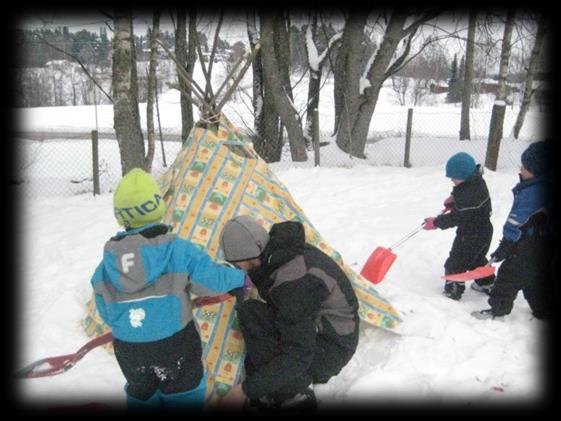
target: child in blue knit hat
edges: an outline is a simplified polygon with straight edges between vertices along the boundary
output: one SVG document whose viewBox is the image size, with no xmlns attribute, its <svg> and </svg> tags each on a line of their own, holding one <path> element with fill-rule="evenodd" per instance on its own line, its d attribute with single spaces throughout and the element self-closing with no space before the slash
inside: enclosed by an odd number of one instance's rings
<svg viewBox="0 0 561 421">
<path fill-rule="evenodd" d="M 127 382 L 125 387 L 127 408 L 142 411 L 164 409 L 200 410 L 204 406 L 208 379 L 202 360 L 202 344 L 193 314 L 191 292 L 201 295 L 215 295 L 236 289 L 244 284 L 245 272 L 214 263 L 208 255 L 193 244 L 170 232 L 170 227 L 160 222 L 166 211 L 158 183 L 151 175 L 139 168 L 134 168 L 123 177 L 115 191 L 113 203 L 115 219 L 126 229 L 114 236 L 105 244 L 102 262 L 98 266 L 91 281 L 95 293 L 96 307 L 103 321 L 111 328 L 116 359 Z"/>
<path fill-rule="evenodd" d="M 493 233 L 493 228 L 490 220 L 491 210 L 491 200 L 487 186 L 482 176 L 483 170 L 471 155 L 461 152 L 450 157 L 446 164 L 446 177 L 450 178 L 454 186 L 450 195 L 444 202 L 445 212 L 436 217 L 425 218 L 424 229 L 431 230 L 438 228 L 443 229 L 457 227 L 456 234 L 449 256 L 444 265 L 445 274 L 449 274 L 465 272 L 488 263 L 486 255 L 489 249 Z M 465 290 L 465 282 L 446 281 L 443 293 L 448 297 L 455 300 L 459 300 Z M 472 284 L 472 288 L 482 292 L 488 292 L 494 281 L 494 274 L 489 277 L 478 279 Z"/>
<path fill-rule="evenodd" d="M 505 316 L 511 312 L 517 294 L 521 290 L 534 316 L 539 319 L 551 318 L 553 303 L 551 291 L 552 271 L 552 241 L 549 193 L 550 189 L 549 171 L 551 167 L 551 159 L 553 152 L 550 148 L 549 141 L 534 142 L 524 151 L 521 157 L 522 164 L 519 175 L 520 181 L 513 189 L 514 198 L 511 210 L 503 227 L 503 236 L 498 248 L 490 255 L 495 262 L 502 262 L 497 274 L 496 282 L 491 290 L 488 302 L 491 308 L 471 313 L 477 319 L 485 319 Z"/>
</svg>

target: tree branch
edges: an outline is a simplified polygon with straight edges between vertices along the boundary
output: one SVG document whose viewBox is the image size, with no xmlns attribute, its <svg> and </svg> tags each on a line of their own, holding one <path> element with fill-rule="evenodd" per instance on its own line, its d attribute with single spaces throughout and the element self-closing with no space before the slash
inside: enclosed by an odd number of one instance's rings
<svg viewBox="0 0 561 421">
<path fill-rule="evenodd" d="M 38 35 L 36 35 L 40 40 L 42 42 L 46 45 L 70 57 L 80 65 L 86 76 L 92 80 L 92 81 L 109 100 L 112 104 L 113 102 L 112 98 L 95 79 L 88 70 L 79 58 L 72 54 L 52 44 L 43 38 Z"/>
</svg>

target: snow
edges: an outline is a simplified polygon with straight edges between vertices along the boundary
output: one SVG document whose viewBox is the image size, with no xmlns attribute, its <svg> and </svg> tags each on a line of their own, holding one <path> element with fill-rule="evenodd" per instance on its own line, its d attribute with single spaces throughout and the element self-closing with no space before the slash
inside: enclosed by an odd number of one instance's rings
<svg viewBox="0 0 561 421">
<path fill-rule="evenodd" d="M 336 378 L 316 388 L 320 406 L 335 402 L 352 403 L 358 399 L 374 404 L 392 401 L 433 401 L 441 405 L 458 402 L 467 407 L 482 403 L 508 403 L 532 402 L 545 394 L 542 372 L 543 322 L 534 319 L 521 293 L 516 300 L 513 311 L 504 321 L 478 320 L 470 316 L 471 311 L 488 308 L 486 296 L 467 288 L 460 303 L 442 296 L 443 282 L 440 277 L 455 234 L 452 229 L 419 232 L 395 251 L 398 257 L 384 280 L 375 287 L 401 314 L 403 321 L 397 334 L 371 328 L 364 328 L 356 355 Z M 427 136 L 413 141 L 420 146 L 413 168 L 402 168 L 403 134 L 384 138 L 368 146 L 369 166 L 338 153 L 332 141 L 328 157 L 337 156 L 339 167 L 330 167 L 329 158 L 316 168 L 271 166 L 317 229 L 355 270 L 359 271 L 376 246 L 388 247 L 419 225 L 425 217 L 437 215 L 453 186 L 444 175 L 444 162 L 454 152 L 464 149 L 482 162 L 483 141 L 459 142 L 437 135 L 447 121 L 459 120 L 459 107 L 443 106 L 421 108 L 414 118 L 422 120 Z M 21 300 L 18 306 L 17 329 L 21 333 L 18 368 L 42 358 L 75 352 L 89 340 L 80 326 L 91 291 L 90 278 L 101 257 L 104 242 L 119 229 L 112 213 L 112 191 L 120 163 L 107 163 L 113 170 L 113 178 L 105 178 L 103 194 L 94 197 L 89 193 L 71 195 L 33 195 L 22 202 L 19 236 L 22 240 Z M 124 380 L 115 358 L 99 347 L 90 352 L 71 369 L 57 376 L 16 381 L 16 388 L 23 402 L 30 404 L 62 398 L 74 403 L 103 402 L 125 403 Z M 518 180 L 519 157 L 527 142 L 503 142 L 498 170 L 485 173 L 493 204 L 492 222 L 495 230 L 491 248 L 497 247 L 512 200 L 511 190 Z M 94 121 L 93 107 L 78 106 L 18 110 L 24 130 L 50 130 L 90 128 Z M 43 187 L 61 181 L 50 177 L 48 167 L 53 160 L 76 159 L 79 146 L 87 151 L 90 146 L 79 141 L 46 142 L 57 149 L 40 149 L 35 169 L 29 170 Z M 170 130 L 179 128 L 180 112 L 176 92 L 169 92 L 160 99 L 163 126 Z M 382 102 L 374 116 L 373 127 L 392 130 L 391 113 L 406 109 Z M 110 128 L 113 124 L 110 106 L 98 106 L 99 125 Z M 174 143 L 168 162 L 173 160 L 180 143 Z M 116 148 L 115 142 L 99 140 L 103 147 Z M 320 111 L 323 117 L 330 113 L 329 104 Z M 236 122 L 237 114 L 227 110 L 226 114 Z M 527 121 L 529 133 L 538 125 Z"/>
<path fill-rule="evenodd" d="M 459 303 L 442 297 L 442 268 L 454 236 L 453 230 L 422 231 L 396 250 L 398 257 L 386 278 L 377 288 L 399 311 L 404 320 L 398 336 L 372 328 L 364 332 L 356 355 L 337 377 L 316 389 L 319 399 L 347 402 L 357 398 L 367 398 L 372 401 L 397 396 L 408 399 L 439 398 L 443 404 L 458 399 L 467 402 L 487 402 L 536 398 L 542 393 L 539 374 L 540 321 L 533 319 L 526 301 L 519 295 L 512 313 L 505 321 L 479 321 L 468 315 L 472 311 L 488 307 L 484 296 L 468 288 Z M 88 194 L 72 197 L 39 198 L 24 209 L 22 232 L 26 265 L 22 278 L 24 282 L 20 323 L 22 327 L 21 366 L 41 358 L 74 352 L 88 340 L 80 326 L 91 291 L 89 280 L 101 256 L 103 244 L 118 228 L 113 218 L 111 193 L 95 197 Z M 421 222 L 424 217 L 436 214 L 452 187 L 439 167 L 414 169 L 358 166 L 350 169 L 334 168 L 294 169 L 278 172 L 279 176 L 315 226 L 357 272 L 375 246 L 388 247 Z M 65 396 L 80 402 L 124 400 L 123 378 L 115 359 L 102 349 L 94 349 L 71 370 L 58 376 L 18 381 L 23 398 L 33 403 L 36 399 Z M 488 172 L 485 176 L 491 192 L 494 209 L 492 220 L 495 230 L 493 247 L 497 245 L 505 218 L 510 208 L 510 189 L 517 181 L 516 170 L 498 173 Z M 504 388 L 504 393 L 493 391 L 493 386 Z"/>
</svg>

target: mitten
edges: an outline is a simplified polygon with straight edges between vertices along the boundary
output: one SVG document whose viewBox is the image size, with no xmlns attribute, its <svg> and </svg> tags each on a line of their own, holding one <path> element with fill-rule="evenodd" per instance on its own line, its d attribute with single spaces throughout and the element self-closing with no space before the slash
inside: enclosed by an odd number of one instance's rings
<svg viewBox="0 0 561 421">
<path fill-rule="evenodd" d="M 493 258 L 495 262 L 499 262 L 504 260 L 510 256 L 513 252 L 516 244 L 514 241 L 506 239 L 502 239 L 497 249 L 491 254 L 491 258 Z"/>
<path fill-rule="evenodd" d="M 437 217 L 427 217 L 429 218 L 425 218 L 424 221 L 423 229 L 428 230 L 433 230 L 437 228 L 434 222 L 436 218 Z"/>
</svg>

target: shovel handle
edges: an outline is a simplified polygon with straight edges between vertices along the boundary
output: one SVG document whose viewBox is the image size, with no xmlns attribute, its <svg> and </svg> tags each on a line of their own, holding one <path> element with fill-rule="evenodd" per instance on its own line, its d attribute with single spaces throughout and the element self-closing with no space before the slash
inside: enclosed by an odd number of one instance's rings
<svg viewBox="0 0 561 421">
<path fill-rule="evenodd" d="M 423 229 L 423 225 L 419 226 L 421 227 L 416 228 L 416 229 L 405 236 L 393 245 L 389 247 L 389 251 L 390 250 L 394 249 L 400 246 L 404 243 L 409 239 L 419 232 Z"/>
</svg>

